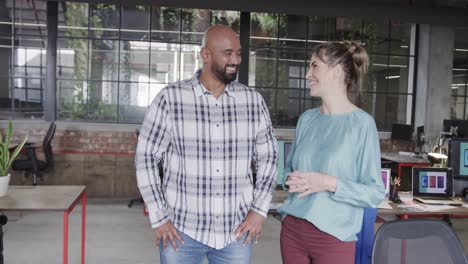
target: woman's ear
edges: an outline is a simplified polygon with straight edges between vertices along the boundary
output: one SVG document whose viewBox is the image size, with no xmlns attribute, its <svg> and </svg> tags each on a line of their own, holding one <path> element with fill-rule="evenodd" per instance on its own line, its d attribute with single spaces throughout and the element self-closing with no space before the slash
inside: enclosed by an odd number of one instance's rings
<svg viewBox="0 0 468 264">
<path fill-rule="evenodd" d="M 334 66 L 332 70 L 333 70 L 333 75 L 336 79 L 337 78 L 343 77 L 344 80 L 344 72 L 342 66 L 339 64 L 338 64 Z"/>
</svg>

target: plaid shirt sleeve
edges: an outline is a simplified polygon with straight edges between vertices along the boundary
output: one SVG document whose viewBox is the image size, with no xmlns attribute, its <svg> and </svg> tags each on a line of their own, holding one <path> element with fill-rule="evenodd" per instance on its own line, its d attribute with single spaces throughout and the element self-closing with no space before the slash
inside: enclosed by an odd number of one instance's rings
<svg viewBox="0 0 468 264">
<path fill-rule="evenodd" d="M 259 96 L 260 101 L 259 106 L 260 117 L 259 128 L 256 138 L 255 152 L 254 154 L 257 174 L 256 175 L 256 181 L 254 193 L 254 199 L 252 203 L 252 210 L 266 217 L 272 197 L 272 193 L 276 185 L 278 156 L 278 148 L 273 128 L 267 107 L 263 99 Z"/>
<path fill-rule="evenodd" d="M 148 210 L 150 221 L 153 228 L 157 227 L 169 220 L 168 210 L 166 200 L 162 191 L 160 177 L 158 168 L 158 164 L 164 152 L 166 151 L 171 140 L 171 125 L 169 115 L 169 106 L 165 96 L 165 88 L 155 98 L 152 103 L 142 125 L 138 141 L 135 160 L 136 164 L 137 183 Z"/>
</svg>

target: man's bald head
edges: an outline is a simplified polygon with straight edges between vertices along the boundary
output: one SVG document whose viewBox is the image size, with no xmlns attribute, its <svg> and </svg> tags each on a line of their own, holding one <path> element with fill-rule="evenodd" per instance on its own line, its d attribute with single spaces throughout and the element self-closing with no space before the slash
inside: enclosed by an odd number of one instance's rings
<svg viewBox="0 0 468 264">
<path fill-rule="evenodd" d="M 238 40 L 238 37 L 236 33 L 229 27 L 222 25 L 214 25 L 207 29 L 204 34 L 202 41 L 202 48 L 208 47 L 208 48 L 215 42 L 221 38 L 233 38 Z"/>
<path fill-rule="evenodd" d="M 241 47 L 239 38 L 235 32 L 229 27 L 222 25 L 215 25 L 206 30 L 202 42 L 201 56 L 204 64 L 202 71 L 208 73 L 222 83 L 228 83 L 236 79 L 238 68 L 241 62 Z"/>
</svg>

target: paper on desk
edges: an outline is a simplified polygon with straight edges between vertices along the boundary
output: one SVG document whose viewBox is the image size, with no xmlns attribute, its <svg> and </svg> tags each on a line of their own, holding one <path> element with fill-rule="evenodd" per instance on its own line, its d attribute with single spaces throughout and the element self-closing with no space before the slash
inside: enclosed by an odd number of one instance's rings
<svg viewBox="0 0 468 264">
<path fill-rule="evenodd" d="M 385 200 L 383 201 L 379 204 L 377 208 L 380 209 L 391 209 L 389 210 L 393 209 L 390 205 L 388 200 Z"/>
<path fill-rule="evenodd" d="M 270 205 L 269 209 L 272 210 L 276 210 L 282 206 L 284 204 L 282 203 L 270 203 Z"/>
<path fill-rule="evenodd" d="M 454 206 L 446 205 L 432 205 L 416 203 L 411 204 L 400 205 L 397 207 L 407 210 L 417 212 L 434 212 L 446 210 L 455 208 Z"/>
</svg>

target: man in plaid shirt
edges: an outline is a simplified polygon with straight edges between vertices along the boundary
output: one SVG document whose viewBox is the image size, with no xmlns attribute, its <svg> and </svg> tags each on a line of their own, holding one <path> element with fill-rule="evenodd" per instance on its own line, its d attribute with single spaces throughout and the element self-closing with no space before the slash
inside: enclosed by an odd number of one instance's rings
<svg viewBox="0 0 468 264">
<path fill-rule="evenodd" d="M 156 96 L 149 109 L 141 128 L 136 154 L 136 165 L 138 186 L 148 209 L 151 224 L 155 231 L 157 243 L 160 249 L 161 263 L 202 263 L 205 256 L 212 263 L 250 263 L 253 241 L 257 242 L 266 218 L 273 191 L 276 184 L 278 150 L 273 129 L 266 104 L 258 92 L 235 81 L 241 58 L 241 48 L 239 39 L 234 31 L 226 26 L 216 25 L 206 31 L 202 42 L 201 57 L 204 65 L 192 78 L 167 86 Z M 159 161 L 163 162 L 163 177 L 162 182 L 157 167 Z M 255 178 L 251 168 L 252 160 L 256 171 Z"/>
</svg>

